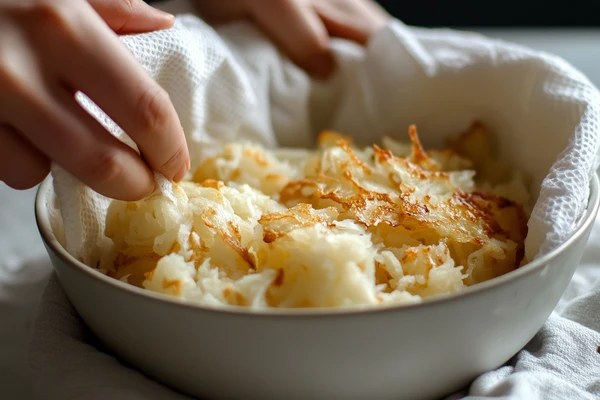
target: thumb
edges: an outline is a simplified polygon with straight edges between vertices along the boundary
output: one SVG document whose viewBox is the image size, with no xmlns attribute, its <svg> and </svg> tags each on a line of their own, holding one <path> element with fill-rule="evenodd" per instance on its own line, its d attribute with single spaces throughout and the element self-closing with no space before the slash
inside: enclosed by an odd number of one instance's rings
<svg viewBox="0 0 600 400">
<path fill-rule="evenodd" d="M 94 9 L 113 31 L 119 34 L 125 34 L 140 33 L 158 30 L 167 29 L 173 26 L 174 20 L 174 16 L 150 6 L 142 0 L 89 0 L 89 3 Z"/>
</svg>

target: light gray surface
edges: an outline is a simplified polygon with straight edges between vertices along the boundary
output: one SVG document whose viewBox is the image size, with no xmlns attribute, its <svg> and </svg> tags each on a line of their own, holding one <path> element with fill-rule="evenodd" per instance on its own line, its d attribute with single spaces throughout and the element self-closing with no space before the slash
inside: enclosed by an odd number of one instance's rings
<svg viewBox="0 0 600 400">
<path fill-rule="evenodd" d="M 34 190 L 22 192 L 13 191 L 0 182 L 0 352 L 0 397 L 10 400 L 27 398 L 26 359 L 27 345 L 36 308 L 50 268 L 34 222 L 33 207 Z M 479 30 L 484 34 L 553 53 L 563 57 L 582 71 L 598 86 L 600 85 L 600 29 L 595 30 Z"/>
<path fill-rule="evenodd" d="M 587 76 L 596 86 L 600 86 L 600 28 L 598 29 L 505 29 L 478 29 L 477 31 L 488 36 L 520 44 L 539 50 L 546 51 L 561 56 L 571 63 Z"/>
<path fill-rule="evenodd" d="M 35 190 L 31 190 L 20 192 L 12 190 L 0 181 L 0 355 L 0 392 L 7 395 L 0 397 L 8 400 L 27 399 L 26 354 L 32 326 L 43 288 L 51 270 L 48 259 L 37 231 L 33 211 Z"/>
</svg>

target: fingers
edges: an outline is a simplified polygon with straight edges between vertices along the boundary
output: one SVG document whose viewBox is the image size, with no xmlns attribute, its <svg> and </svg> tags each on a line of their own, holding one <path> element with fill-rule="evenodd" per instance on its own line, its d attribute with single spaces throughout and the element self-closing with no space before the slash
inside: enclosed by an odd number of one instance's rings
<svg viewBox="0 0 600 400">
<path fill-rule="evenodd" d="M 171 28 L 174 22 L 174 16 L 147 5 L 143 0 L 89 0 L 90 4 L 93 8 L 115 33 L 126 34 L 146 32 Z"/>
<path fill-rule="evenodd" d="M 210 24 L 222 24 L 244 19 L 249 17 L 248 10 L 248 0 L 232 0 L 220 1 L 208 0 L 210 1 L 203 0 L 194 2 L 195 7 L 198 13 L 204 21 Z"/>
<path fill-rule="evenodd" d="M 333 71 L 335 66 L 333 56 L 329 46 L 329 36 L 325 27 L 318 16 L 311 7 L 307 6 L 307 1 L 289 0 L 281 0 L 277 1 L 270 1 L 266 5 L 264 1 L 252 1 L 250 12 L 252 16 L 273 40 L 280 45 L 293 61 L 312 75 L 322 78 L 328 77 Z"/>
<path fill-rule="evenodd" d="M 48 158 L 23 138 L 20 133 L 10 126 L 4 125 L 0 125 L 0 167 L 0 180 L 4 181 L 10 187 L 21 190 L 32 188 L 39 183 L 48 175 L 50 168 L 50 162 Z"/>
<path fill-rule="evenodd" d="M 379 5 L 372 1 L 358 0 L 313 0 L 313 6 L 323 22 L 328 32 L 332 36 L 350 40 L 363 45 L 366 45 L 370 37 L 378 30 L 384 27 L 391 17 Z"/>
<path fill-rule="evenodd" d="M 139 65 L 135 59 L 115 35 L 109 33 L 91 17 L 85 26 L 80 28 L 85 41 L 69 39 L 75 48 L 69 55 L 62 49 L 58 47 L 49 52 L 48 57 L 69 57 L 69 64 L 57 63 L 61 67 L 55 71 L 69 86 L 86 94 L 135 141 L 143 157 L 152 170 L 159 172 L 167 178 L 178 182 L 190 168 L 189 154 L 184 133 L 177 114 L 166 91 L 155 82 Z M 93 49 L 86 43 L 94 43 Z"/>
<path fill-rule="evenodd" d="M 86 1 L 36 0 L 24 7 L 0 6 L 0 123 L 7 123 L 15 129 L 3 129 L 0 144 L 3 154 L 1 178 L 13 186 L 24 187 L 37 183 L 47 172 L 48 158 L 61 166 L 91 188 L 108 197 L 123 200 L 139 200 L 154 191 L 153 169 L 170 179 L 179 180 L 190 167 L 184 136 L 175 111 L 165 91 L 149 77 L 117 37 Z M 76 102 L 75 92 L 84 92 L 131 136 L 141 150 L 141 156 L 111 135 Z M 34 166 L 25 176 L 18 170 L 7 171 L 13 165 L 24 164 Z M 133 18 L 124 22 L 120 29 L 137 29 Z M 97 1 L 94 6 L 122 14 L 111 6 Z"/>
<path fill-rule="evenodd" d="M 77 102 L 74 97 L 74 91 L 66 87 L 56 88 L 54 99 L 57 104 L 57 109 L 46 116 L 53 127 L 60 129 L 61 133 L 49 133 L 52 138 L 63 136 L 61 141 L 69 144 L 61 150 L 58 150 L 53 158 L 59 165 L 63 165 L 65 169 L 73 171 L 74 176 L 99 193 L 111 198 L 128 201 L 136 200 L 146 197 L 154 191 L 155 183 L 153 174 L 139 154 L 106 131 L 103 126 L 85 111 Z M 45 149 L 50 152 L 53 146 L 46 144 Z M 42 143 L 46 142 L 43 137 L 36 138 Z"/>
<path fill-rule="evenodd" d="M 46 86 L 32 79 L 29 86 L 23 85 L 13 92 L 12 103 L 6 107 L 11 114 L 15 126 L 29 143 L 33 143 L 38 150 L 94 190 L 108 197 L 123 200 L 137 200 L 150 194 L 154 189 L 153 175 L 137 153 L 107 132 L 97 121 L 81 108 L 74 98 L 72 93 L 62 87 Z"/>
</svg>

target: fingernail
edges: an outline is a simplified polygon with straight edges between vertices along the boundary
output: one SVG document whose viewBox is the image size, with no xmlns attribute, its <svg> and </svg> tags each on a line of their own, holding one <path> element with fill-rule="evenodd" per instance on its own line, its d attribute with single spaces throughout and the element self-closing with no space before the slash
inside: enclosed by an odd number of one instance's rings
<svg viewBox="0 0 600 400">
<path fill-rule="evenodd" d="M 147 5 L 148 7 L 152 9 L 151 12 L 155 17 L 163 19 L 167 21 L 171 21 L 171 22 L 175 20 L 175 16 L 174 15 L 156 8 L 149 5 Z"/>
<path fill-rule="evenodd" d="M 164 19 L 170 22 L 174 22 L 175 20 L 175 16 L 172 14 L 165 12 L 161 10 L 157 10 Z"/>
<path fill-rule="evenodd" d="M 314 76 L 314 77 L 324 79 L 329 77 L 334 70 L 335 66 L 335 60 L 333 56 L 330 52 L 326 52 L 328 53 L 323 53 L 309 60 L 305 67 L 308 73 Z"/>
</svg>

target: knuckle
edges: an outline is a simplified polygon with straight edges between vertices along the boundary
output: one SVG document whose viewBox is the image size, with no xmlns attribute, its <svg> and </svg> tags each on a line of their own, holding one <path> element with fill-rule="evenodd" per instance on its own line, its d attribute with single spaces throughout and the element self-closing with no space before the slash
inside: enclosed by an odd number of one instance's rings
<svg viewBox="0 0 600 400">
<path fill-rule="evenodd" d="M 138 5 L 139 5 L 139 1 L 137 0 L 122 0 L 120 3 L 123 11 L 127 14 L 132 14 L 135 10 Z"/>
<path fill-rule="evenodd" d="M 187 152 L 185 146 L 179 146 L 179 148 L 160 166 L 160 170 L 166 172 L 170 175 L 173 175 L 179 172 L 182 167 L 185 163 L 187 159 Z"/>
<path fill-rule="evenodd" d="M 123 163 L 119 153 L 115 151 L 105 151 L 97 154 L 91 161 L 88 172 L 90 181 L 100 184 L 104 184 L 116 182 L 123 176 L 125 171 Z"/>
<path fill-rule="evenodd" d="M 34 2 L 29 10 L 28 14 L 35 25 L 31 25 L 37 30 L 45 30 L 49 29 L 53 32 L 71 32 L 72 28 L 72 15 L 73 11 L 76 7 L 69 6 L 64 1 L 48 0 L 38 0 Z"/>
<path fill-rule="evenodd" d="M 157 85 L 153 85 L 153 86 L 145 90 L 139 98 L 137 102 L 135 114 L 137 115 L 136 121 L 143 130 L 151 131 L 153 132 L 157 131 L 159 132 L 168 125 L 170 116 L 168 110 L 168 106 L 170 102 L 168 94 L 164 89 Z"/>
<path fill-rule="evenodd" d="M 133 17 L 136 12 L 136 8 L 139 7 L 140 0 L 123 0 L 119 3 L 121 8 L 118 10 L 121 14 L 121 20 L 120 25 L 122 26 L 118 29 L 115 29 L 117 32 L 125 26 L 131 21 Z"/>
</svg>

